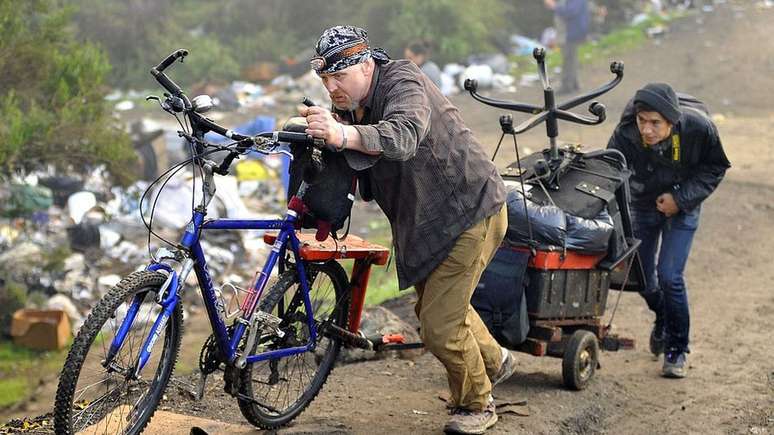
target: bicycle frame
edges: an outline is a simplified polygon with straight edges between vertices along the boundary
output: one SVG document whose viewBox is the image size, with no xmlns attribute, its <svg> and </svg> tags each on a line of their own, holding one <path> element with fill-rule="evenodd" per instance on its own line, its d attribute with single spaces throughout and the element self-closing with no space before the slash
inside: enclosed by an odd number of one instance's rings
<svg viewBox="0 0 774 435">
<path fill-rule="evenodd" d="M 204 160 L 203 156 L 195 157 L 193 161 L 199 165 L 205 175 L 202 187 L 204 195 L 201 204 L 192 211 L 192 219 L 188 224 L 178 246 L 185 255 L 179 272 L 160 260 L 149 265 L 146 270 L 159 271 L 168 275 L 157 296 L 157 301 L 162 307 L 145 341 L 135 364 L 126 375 L 137 378 L 150 357 L 152 349 L 180 300 L 180 292 L 189 273 L 193 270 L 197 278 L 216 343 L 227 364 L 233 364 L 241 368 L 247 363 L 289 356 L 313 350 L 317 339 L 317 331 L 304 262 L 300 254 L 300 244 L 295 232 L 295 224 L 298 218 L 297 212 L 289 207 L 283 220 L 205 219 L 207 207 L 215 192 L 213 173 L 225 175 L 231 163 L 241 152 L 232 152 L 218 165 Z M 267 260 L 249 291 L 248 297 L 242 302 L 240 317 L 236 319 L 232 334 L 219 313 L 218 300 L 199 239 L 202 230 L 210 229 L 242 230 L 261 229 L 281 230 Z M 271 272 L 279 259 L 286 254 L 288 240 L 294 256 L 309 327 L 309 342 L 305 345 L 264 352 L 258 355 L 239 355 L 238 347 L 246 331 L 250 328 L 245 352 L 250 352 L 255 339 L 257 330 L 266 319 L 257 319 L 256 309 Z M 184 135 L 197 150 L 196 154 L 202 154 L 201 142 L 205 133 L 211 131 L 236 141 L 249 140 L 254 145 L 253 139 L 222 127 L 198 113 L 197 108 L 182 91 L 163 71 L 177 60 L 186 57 L 188 52 L 182 49 L 175 51 L 150 72 L 169 93 L 163 103 L 156 97 L 148 97 L 160 101 L 162 109 L 172 114 L 184 112 L 192 127 L 192 135 Z M 103 366 L 109 368 L 116 355 L 121 348 L 136 317 L 143 299 L 143 295 L 136 295 L 133 300 L 122 323 L 111 344 Z M 281 132 L 287 137 L 302 138 L 305 144 L 310 139 L 305 134 Z M 299 202 L 306 188 L 303 182 L 294 199 Z M 282 137 L 275 131 L 272 137 L 276 143 Z"/>
<path fill-rule="evenodd" d="M 179 273 L 166 263 L 155 262 L 148 266 L 147 270 L 167 272 L 169 277 L 160 290 L 158 300 L 163 309 L 157 317 L 144 343 L 136 365 L 131 374 L 137 377 L 149 359 L 153 347 L 180 299 L 182 284 L 191 269 L 195 272 L 216 342 L 227 362 L 232 363 L 239 357 L 237 349 L 248 326 L 258 327 L 253 317 L 258 302 L 266 286 L 270 274 L 277 262 L 286 250 L 288 241 L 295 258 L 297 271 L 300 277 L 306 277 L 305 267 L 299 251 L 300 245 L 295 232 L 296 212 L 288 210 L 284 220 L 256 220 L 226 219 L 204 220 L 205 214 L 197 208 L 182 237 L 180 244 L 191 256 L 185 260 Z M 227 327 L 219 312 L 217 298 L 213 284 L 199 240 L 200 231 L 209 229 L 243 230 L 266 229 L 281 230 L 266 262 L 241 306 L 242 315 L 237 319 L 233 334 L 229 334 Z M 315 323 L 307 279 L 299 279 L 310 332 L 309 341 L 306 345 L 265 352 L 244 358 L 246 363 L 285 357 L 313 350 L 318 333 Z M 112 343 L 107 357 L 103 365 L 107 367 L 123 344 L 142 302 L 142 295 L 136 295 Z"/>
</svg>

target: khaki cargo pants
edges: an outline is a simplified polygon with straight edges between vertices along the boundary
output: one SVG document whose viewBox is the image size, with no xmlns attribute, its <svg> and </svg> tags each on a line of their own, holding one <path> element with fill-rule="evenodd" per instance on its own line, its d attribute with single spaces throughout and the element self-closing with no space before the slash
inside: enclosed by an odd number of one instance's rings
<svg viewBox="0 0 774 435">
<path fill-rule="evenodd" d="M 426 279 L 415 286 L 418 296 L 418 300 L 415 309 L 421 325 L 421 337 L 427 349 L 440 360 L 446 368 L 453 406 L 473 410 L 482 410 L 487 404 L 492 388 L 489 378 L 497 373 L 501 364 L 501 347 L 492 336 L 469 302 L 482 273 L 494 255 L 507 230 L 507 211 L 504 205 L 500 212 L 481 221 L 460 235 L 450 254 Z"/>
</svg>

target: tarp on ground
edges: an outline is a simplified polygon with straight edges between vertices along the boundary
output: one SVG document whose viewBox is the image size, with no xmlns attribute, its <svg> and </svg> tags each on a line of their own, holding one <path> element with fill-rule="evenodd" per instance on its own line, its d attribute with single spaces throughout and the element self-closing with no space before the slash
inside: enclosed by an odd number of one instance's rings
<svg viewBox="0 0 774 435">
<path fill-rule="evenodd" d="M 35 212 L 47 210 L 53 203 L 52 194 L 51 189 L 41 186 L 35 186 L 27 184 L 22 184 L 12 183 L 6 187 L 9 189 L 0 204 L 0 215 L 11 218 L 31 216 Z"/>
</svg>

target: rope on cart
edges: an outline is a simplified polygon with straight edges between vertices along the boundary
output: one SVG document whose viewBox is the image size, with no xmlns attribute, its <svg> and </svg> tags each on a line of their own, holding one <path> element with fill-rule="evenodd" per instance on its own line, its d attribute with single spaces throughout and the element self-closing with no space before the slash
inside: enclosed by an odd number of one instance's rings
<svg viewBox="0 0 774 435">
<path fill-rule="evenodd" d="M 538 242 L 534 239 L 532 226 L 527 206 L 526 195 L 526 191 L 524 185 L 524 179 L 522 169 L 520 163 L 520 157 L 518 148 L 516 134 L 511 132 L 514 141 L 514 145 L 517 161 L 517 166 L 519 173 L 519 178 L 521 186 L 521 194 L 524 207 L 524 211 L 528 229 L 530 250 L 532 255 L 536 255 L 535 250 Z"/>
<path fill-rule="evenodd" d="M 494 162 L 495 159 L 503 141 L 505 135 L 508 134 L 512 136 L 514 141 L 514 147 L 516 155 L 516 160 L 518 171 L 518 175 L 521 187 L 521 194 L 524 207 L 525 219 L 527 224 L 529 239 L 528 243 L 531 255 L 536 255 L 537 242 L 534 238 L 532 226 L 527 207 L 526 192 L 525 188 L 522 168 L 520 162 L 520 154 L 518 148 L 516 135 L 511 126 L 509 127 L 505 127 L 490 161 Z"/>
<path fill-rule="evenodd" d="M 634 256 L 639 255 L 639 252 L 634 252 L 632 256 L 627 263 L 627 267 L 624 279 L 620 288 L 618 296 L 612 313 L 609 321 L 605 329 L 608 330 L 610 329 L 615 315 L 620 301 L 621 296 L 625 289 L 628 282 L 632 266 L 634 262 Z"/>
</svg>

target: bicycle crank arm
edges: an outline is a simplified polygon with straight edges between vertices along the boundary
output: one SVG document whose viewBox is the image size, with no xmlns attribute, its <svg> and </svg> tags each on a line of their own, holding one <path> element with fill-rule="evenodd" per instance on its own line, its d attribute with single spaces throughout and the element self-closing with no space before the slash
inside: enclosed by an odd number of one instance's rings
<svg viewBox="0 0 774 435">
<path fill-rule="evenodd" d="M 420 342 L 413 343 L 399 343 L 381 344 L 377 346 L 375 344 L 374 349 L 376 351 L 388 351 L 393 350 L 397 351 L 402 350 L 406 350 L 419 349 L 424 348 L 424 343 Z"/>
<path fill-rule="evenodd" d="M 367 350 L 374 350 L 374 345 L 372 341 L 362 335 L 353 333 L 333 324 L 327 324 L 323 331 L 323 335 L 335 339 L 340 339 L 345 346 Z"/>
</svg>

